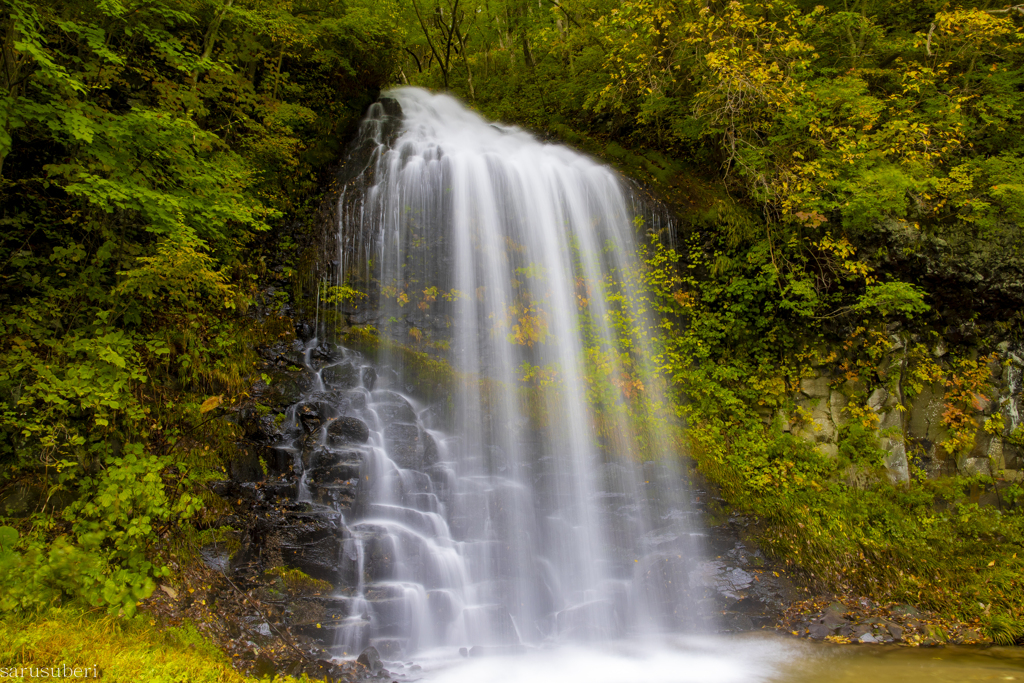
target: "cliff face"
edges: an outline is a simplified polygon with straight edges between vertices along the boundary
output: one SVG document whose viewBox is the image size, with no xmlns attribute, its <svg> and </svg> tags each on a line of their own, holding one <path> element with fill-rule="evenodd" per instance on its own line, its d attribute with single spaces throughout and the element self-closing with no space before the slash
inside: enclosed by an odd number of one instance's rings
<svg viewBox="0 0 1024 683">
<path fill-rule="evenodd" d="M 910 463 L 931 478 L 960 474 L 994 476 L 996 481 L 971 495 L 974 501 L 999 505 L 1013 504 L 1001 499 L 998 492 L 1022 480 L 1021 379 L 1024 362 L 1019 349 L 1013 350 L 1009 341 L 1000 342 L 995 352 L 982 356 L 977 346 L 967 348 L 967 360 L 951 360 L 947 342 L 941 339 L 926 347 L 918 336 L 893 334 L 873 373 L 853 379 L 829 366 L 814 367 L 793 395 L 794 411 L 765 415 L 766 420 L 777 419 L 783 430 L 815 443 L 822 452 L 839 459 L 841 445 L 851 428 L 862 427 L 875 437 L 885 454 L 879 462 L 860 465 L 850 464 L 845 471 L 850 486 L 864 486 L 876 479 L 882 468 L 893 484 L 910 482 Z"/>
</svg>

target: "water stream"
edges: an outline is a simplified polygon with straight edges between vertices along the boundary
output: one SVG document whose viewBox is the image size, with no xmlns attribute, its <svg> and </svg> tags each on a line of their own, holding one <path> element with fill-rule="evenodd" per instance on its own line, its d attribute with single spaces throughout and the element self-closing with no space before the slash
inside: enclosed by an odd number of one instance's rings
<svg viewBox="0 0 1024 683">
<path fill-rule="evenodd" d="M 643 216 L 616 173 L 565 147 L 543 143 L 519 129 L 490 124 L 449 97 L 403 87 L 370 109 L 340 203 L 338 267 L 332 285 L 362 292 L 346 302 L 353 321 L 373 323 L 382 338 L 426 353 L 454 371 L 441 397 L 419 404 L 406 354 L 383 352 L 375 366 L 350 354 L 331 367 L 330 376 L 359 378 L 338 414 L 359 419 L 369 425 L 369 442 L 360 454 L 360 489 L 349 517 L 341 572 L 351 589 L 350 627 L 339 631 L 337 647 L 348 654 L 367 641 L 385 653 L 408 653 L 446 646 L 496 654 L 554 642 L 584 642 L 707 629 L 709 616 L 700 609 L 690 579 L 702 548 L 680 466 L 677 435 L 650 361 L 650 315 L 632 305 L 638 293 L 637 234 Z M 346 446 L 324 435 L 319 464 L 344 461 Z M 319 391 L 333 385 L 318 375 Z"/>
</svg>

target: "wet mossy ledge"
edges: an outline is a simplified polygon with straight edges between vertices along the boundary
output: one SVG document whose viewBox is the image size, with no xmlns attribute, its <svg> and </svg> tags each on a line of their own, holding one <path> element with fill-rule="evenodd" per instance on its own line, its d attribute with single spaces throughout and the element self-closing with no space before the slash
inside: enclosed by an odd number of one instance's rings
<svg viewBox="0 0 1024 683">
<path fill-rule="evenodd" d="M 341 344 L 365 355 L 375 363 L 387 363 L 394 369 L 405 389 L 430 403 L 439 403 L 448 397 L 458 382 L 466 380 L 449 363 L 426 351 L 413 348 L 382 337 L 374 326 L 353 326 L 342 332 L 339 338 Z"/>
</svg>

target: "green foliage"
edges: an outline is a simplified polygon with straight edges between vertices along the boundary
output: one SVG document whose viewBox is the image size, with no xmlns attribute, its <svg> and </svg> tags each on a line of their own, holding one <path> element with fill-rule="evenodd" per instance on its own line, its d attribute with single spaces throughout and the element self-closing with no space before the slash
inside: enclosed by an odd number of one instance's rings
<svg viewBox="0 0 1024 683">
<path fill-rule="evenodd" d="M 121 1 L 97 3 L 1 1 L 0 6 L 0 438 L 0 487 L 14 483 L 40 491 L 43 503 L 27 518 L 9 522 L 21 533 L 14 549 L 4 535 L 0 587 L 0 610 L 35 610 L 70 598 L 130 614 L 165 572 L 153 551 L 158 538 L 185 527 L 203 506 L 197 491 L 220 465 L 220 451 L 229 449 L 234 429 L 205 408 L 212 393 L 227 410 L 241 399 L 252 364 L 248 345 L 265 333 L 243 317 L 264 259 L 258 253 L 273 222 L 302 206 L 319 186 L 326 162 L 334 162 L 362 108 L 389 79 L 401 33 L 394 4 L 367 2 L 251 5 Z"/>
<path fill-rule="evenodd" d="M 875 426 L 854 418 L 840 427 L 837 455 L 831 455 L 804 439 L 782 431 L 779 422 L 762 416 L 794 413 L 792 394 L 810 359 L 823 362 L 809 346 L 825 336 L 827 319 L 799 306 L 781 306 L 788 292 L 771 277 L 737 277 L 738 266 L 730 263 L 723 278 L 696 248 L 682 272 L 703 272 L 703 277 L 679 274 L 679 257 L 661 246 L 647 253 L 645 279 L 654 307 L 661 312 L 664 335 L 657 338 L 657 361 L 672 379 L 676 410 L 686 420 L 689 451 L 703 474 L 718 487 L 728 504 L 759 519 L 765 548 L 779 559 L 792 563 L 825 588 L 851 590 L 883 600 L 921 604 L 963 620 L 980 622 L 998 642 L 1010 642 L 1024 634 L 1024 586 L 1018 576 L 1024 518 L 1013 490 L 1003 495 L 1012 510 L 977 506 L 970 493 L 992 481 L 964 477 L 931 481 L 911 463 L 911 483 L 894 486 L 887 479 Z M 966 448 L 956 435 L 976 433 L 966 407 L 983 389 L 989 359 L 951 361 L 950 373 L 942 371 L 926 353 L 908 350 L 907 392 L 915 382 L 945 385 L 948 401 L 943 420 L 951 429 L 950 448 Z M 887 336 L 858 327 L 844 344 L 832 343 L 831 362 L 853 375 L 877 369 L 880 353 L 888 349 Z M 920 312 L 920 299 L 910 294 L 909 314 Z M 891 310 L 876 305 L 875 319 Z"/>
</svg>

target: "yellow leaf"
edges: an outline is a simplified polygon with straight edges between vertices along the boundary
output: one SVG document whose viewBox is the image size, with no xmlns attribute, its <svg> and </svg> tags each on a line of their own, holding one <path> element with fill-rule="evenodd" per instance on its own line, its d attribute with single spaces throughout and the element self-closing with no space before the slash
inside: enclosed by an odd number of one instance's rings
<svg viewBox="0 0 1024 683">
<path fill-rule="evenodd" d="M 211 397 L 204 401 L 200 408 L 200 413 L 204 414 L 211 411 L 220 406 L 223 402 L 223 395 L 217 395 Z"/>
<path fill-rule="evenodd" d="M 996 563 L 995 559 L 986 566 L 990 567 L 994 566 Z"/>
</svg>

